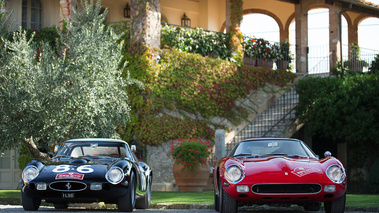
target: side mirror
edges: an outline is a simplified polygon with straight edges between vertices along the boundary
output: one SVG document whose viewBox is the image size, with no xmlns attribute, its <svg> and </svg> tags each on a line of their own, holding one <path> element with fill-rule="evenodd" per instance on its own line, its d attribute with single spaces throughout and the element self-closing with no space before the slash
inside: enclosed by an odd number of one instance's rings
<svg viewBox="0 0 379 213">
<path fill-rule="evenodd" d="M 324 156 L 325 158 L 333 156 L 332 155 L 330 151 L 326 151 L 324 154 Z"/>
<path fill-rule="evenodd" d="M 57 145 L 55 145 L 54 148 L 54 152 L 55 154 L 58 150 L 59 146 Z"/>
<path fill-rule="evenodd" d="M 135 145 L 131 145 L 131 150 L 134 154 L 136 151 L 136 146 Z"/>
</svg>

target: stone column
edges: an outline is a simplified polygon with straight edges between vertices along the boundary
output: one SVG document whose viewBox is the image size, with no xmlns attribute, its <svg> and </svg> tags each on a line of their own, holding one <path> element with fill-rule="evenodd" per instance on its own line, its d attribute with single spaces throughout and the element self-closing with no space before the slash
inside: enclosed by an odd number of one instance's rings
<svg viewBox="0 0 379 213">
<path fill-rule="evenodd" d="M 339 3 L 335 2 L 334 4 L 329 7 L 329 37 L 330 59 L 329 61 L 330 65 L 330 69 L 336 68 L 338 64 L 339 61 L 341 61 L 341 17 L 342 7 Z"/>
<path fill-rule="evenodd" d="M 308 9 L 305 4 L 306 4 L 305 1 L 300 1 L 300 3 L 295 5 L 295 10 L 296 32 L 296 46 L 297 44 L 296 51 L 296 72 L 299 73 L 307 73 L 308 71 Z"/>
<path fill-rule="evenodd" d="M 226 0 L 226 16 L 225 25 L 226 33 L 228 34 L 230 32 L 230 28 L 232 23 L 231 22 L 231 4 L 230 0 Z"/>
<path fill-rule="evenodd" d="M 215 135 L 215 156 L 216 160 L 218 160 L 225 156 L 225 130 L 221 129 L 217 129 Z"/>
<path fill-rule="evenodd" d="M 66 19 L 68 20 L 72 13 L 72 8 L 75 7 L 76 3 L 76 0 L 60 0 L 60 19 L 62 22 L 62 20 Z M 62 30 L 63 26 L 63 24 L 64 23 L 60 22 L 60 27 Z"/>
<path fill-rule="evenodd" d="M 352 45 L 353 43 L 357 43 L 358 45 L 358 24 L 352 23 L 354 24 L 349 25 L 348 28 L 348 45 Z"/>
<path fill-rule="evenodd" d="M 1 5 L 0 6 L 0 12 L 7 12 L 7 7 L 6 6 L 8 1 L 3 1 Z"/>
<path fill-rule="evenodd" d="M 144 44 L 152 48 L 160 48 L 161 23 L 160 0 L 131 0 L 131 7 L 132 29 L 132 41 Z"/>
</svg>

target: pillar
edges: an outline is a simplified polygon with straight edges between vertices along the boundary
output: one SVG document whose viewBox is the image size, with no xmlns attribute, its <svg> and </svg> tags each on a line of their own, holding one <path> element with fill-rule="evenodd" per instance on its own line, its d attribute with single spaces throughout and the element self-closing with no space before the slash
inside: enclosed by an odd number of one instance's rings
<svg viewBox="0 0 379 213">
<path fill-rule="evenodd" d="M 71 16 L 72 12 L 72 8 L 74 8 L 77 0 L 60 0 L 60 20 L 63 21 L 61 20 L 67 19 Z M 64 28 L 63 27 L 63 23 L 61 22 L 60 23 L 60 29 Z"/>
<path fill-rule="evenodd" d="M 338 64 L 339 61 L 341 61 L 341 52 L 342 52 L 341 48 L 342 48 L 341 44 L 342 40 L 341 35 L 341 25 L 342 11 L 342 7 L 339 3 L 335 2 L 334 4 L 329 7 L 329 40 L 330 58 L 329 63 L 330 65 L 330 69 L 336 68 Z"/>
<path fill-rule="evenodd" d="M 6 9 L 7 1 L 3 0 L 5 1 L 0 1 L 1 5 L 0 6 L 0 11 L 1 13 L 6 12 L 7 12 L 7 7 Z"/>
<path fill-rule="evenodd" d="M 215 135 L 215 156 L 216 160 L 218 160 L 225 156 L 225 130 L 221 129 L 217 129 Z"/>
<path fill-rule="evenodd" d="M 231 22 L 231 2 L 230 0 L 226 0 L 226 18 L 225 25 L 226 33 L 228 34 L 230 32 L 230 28 L 232 23 Z"/>
<path fill-rule="evenodd" d="M 308 10 L 305 4 L 305 1 L 300 1 L 300 3 L 295 5 L 295 10 L 296 32 L 296 46 L 297 44 L 296 51 L 296 72 L 299 73 L 307 73 L 308 71 L 308 17 Z"/>
<path fill-rule="evenodd" d="M 132 29 L 132 41 L 144 44 L 148 46 L 153 49 L 156 48 L 160 48 L 161 23 L 160 0 L 131 0 L 131 7 Z"/>
<path fill-rule="evenodd" d="M 354 43 L 358 44 L 358 24 L 352 23 L 354 24 L 349 25 L 348 28 L 348 45 L 352 45 Z"/>
</svg>

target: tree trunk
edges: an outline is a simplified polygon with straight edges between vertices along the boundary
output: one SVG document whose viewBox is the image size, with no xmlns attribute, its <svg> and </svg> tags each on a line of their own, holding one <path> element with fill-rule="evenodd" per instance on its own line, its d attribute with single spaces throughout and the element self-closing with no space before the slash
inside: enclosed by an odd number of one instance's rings
<svg viewBox="0 0 379 213">
<path fill-rule="evenodd" d="M 31 138 L 25 138 L 25 143 L 30 152 L 35 159 L 40 160 L 46 161 L 50 160 L 50 158 L 48 154 L 43 152 L 39 151 L 36 145 L 33 141 L 33 137 L 29 137 Z"/>
</svg>

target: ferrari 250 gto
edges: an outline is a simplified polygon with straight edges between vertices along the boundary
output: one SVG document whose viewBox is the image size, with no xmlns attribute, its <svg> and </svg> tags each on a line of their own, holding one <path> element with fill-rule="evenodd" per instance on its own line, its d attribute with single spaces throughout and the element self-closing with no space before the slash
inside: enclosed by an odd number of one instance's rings
<svg viewBox="0 0 379 213">
<path fill-rule="evenodd" d="M 341 162 L 337 159 L 331 156 L 330 152 L 325 152 L 325 158 L 321 159 L 304 143 L 296 139 L 272 138 L 259 138 L 255 139 L 247 139 L 237 144 L 227 156 L 219 160 L 215 163 L 213 172 L 214 176 L 214 186 L 215 210 L 220 212 L 230 213 L 237 212 L 238 205 L 255 204 L 261 205 L 265 204 L 272 205 L 288 206 L 295 204 L 302 206 L 308 211 L 318 211 L 323 201 L 326 213 L 339 213 L 344 212 L 346 196 L 346 175 L 345 170 Z"/>
</svg>

